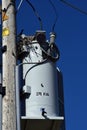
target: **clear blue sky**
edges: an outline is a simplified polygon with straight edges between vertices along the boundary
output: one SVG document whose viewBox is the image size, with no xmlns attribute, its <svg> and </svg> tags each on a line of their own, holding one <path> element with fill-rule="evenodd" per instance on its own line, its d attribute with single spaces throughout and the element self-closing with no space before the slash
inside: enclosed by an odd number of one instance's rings
<svg viewBox="0 0 87 130">
<path fill-rule="evenodd" d="M 87 15 L 83 14 L 67 6 L 58 0 L 52 0 L 54 3 L 58 13 L 58 20 L 56 24 L 55 31 L 57 35 L 56 42 L 57 46 L 59 47 L 60 53 L 60 58 L 58 62 L 57 61 L 57 65 L 61 70 L 63 74 L 64 90 L 65 109 L 66 129 L 67 130 L 87 130 L 87 80 Z M 35 31 L 40 29 L 39 22 L 32 10 L 26 2 L 25 0 L 24 1 L 20 9 L 17 14 L 17 33 L 20 33 L 21 29 L 24 29 L 24 33 L 27 35 L 31 35 L 35 34 Z M 49 0 L 30 0 L 38 12 L 42 20 L 43 24 L 43 29 L 46 30 L 47 38 L 48 40 L 49 38 L 49 34 L 55 18 L 55 14 L 49 2 Z M 65 0 L 75 5 L 83 10 L 87 11 L 87 0 Z M 20 1 L 21 0 L 17 0 L 16 7 Z"/>
<path fill-rule="evenodd" d="M 87 15 L 82 14 L 79 12 L 65 5 L 58 0 L 53 0 L 54 3 L 58 13 L 58 20 L 55 29 L 56 35 L 57 33 L 56 43 L 58 46 L 60 50 L 60 55 L 61 53 L 60 59 L 57 63 L 58 67 L 60 68 L 63 73 L 64 90 L 65 110 L 66 126 L 66 130 L 87 130 L 87 80 Z M 22 28 L 23 30 L 24 28 L 24 33 L 28 35 L 34 35 L 36 30 L 40 29 L 39 23 L 38 20 L 34 14 L 32 10 L 24 0 L 24 1 L 17 15 L 17 27 L 18 34 Z M 55 14 L 49 2 L 49 0 L 30 0 L 38 12 L 43 22 L 43 29 L 46 30 L 47 37 L 49 40 L 49 34 L 55 18 Z M 87 0 L 66 0 L 69 2 L 75 5 L 83 10 L 87 11 Z M 20 0 L 18 0 L 19 3 Z"/>
</svg>

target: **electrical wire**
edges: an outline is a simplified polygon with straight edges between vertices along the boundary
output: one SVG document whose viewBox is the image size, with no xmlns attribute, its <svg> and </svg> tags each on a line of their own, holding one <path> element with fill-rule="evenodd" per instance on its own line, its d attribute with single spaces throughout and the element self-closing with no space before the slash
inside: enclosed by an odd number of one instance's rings
<svg viewBox="0 0 87 130">
<path fill-rule="evenodd" d="M 40 28 L 42 31 L 43 27 L 42 21 L 38 13 L 32 4 L 29 0 L 26 0 L 26 1 L 30 6 L 33 10 L 40 23 Z M 17 8 L 16 13 L 19 11 L 22 4 L 24 0 L 20 0 L 20 2 Z"/>
<path fill-rule="evenodd" d="M 27 62 L 26 64 L 26 62 L 18 64 L 18 66 L 21 66 L 27 64 L 41 64 L 47 61 L 47 59 L 42 60 L 44 61 L 38 62 Z"/>
<path fill-rule="evenodd" d="M 57 22 L 58 18 L 58 14 L 56 9 L 55 6 L 51 0 L 49 0 L 50 3 L 55 13 L 56 17 L 54 21 L 54 23 L 52 27 L 52 32 L 54 32 L 55 26 Z"/>
<path fill-rule="evenodd" d="M 26 0 L 26 1 L 33 10 L 33 11 L 38 19 L 40 23 L 40 28 L 42 31 L 43 27 L 42 21 L 38 13 L 32 4 L 29 0 Z"/>
<path fill-rule="evenodd" d="M 29 62 L 25 63 L 27 62 L 18 64 L 18 68 L 19 67 L 26 64 L 35 64 L 30 68 L 29 68 L 25 75 L 24 79 L 25 81 L 26 77 L 30 70 L 39 65 L 46 63 L 48 59 L 44 59 L 43 61 L 39 62 Z"/>
<path fill-rule="evenodd" d="M 34 62 L 30 63 L 29 64 L 34 64 L 31 68 L 28 69 L 28 71 L 26 73 L 24 78 L 25 81 L 26 77 L 30 70 L 37 66 L 43 64 L 47 62 L 47 59 L 44 59 L 43 61 L 34 63 Z M 28 64 L 28 63 L 27 64 Z"/>
<path fill-rule="evenodd" d="M 68 6 L 78 11 L 83 14 L 87 15 L 87 12 L 83 10 L 82 10 L 79 8 L 66 1 L 64 0 L 60 0 L 60 2 L 62 2 Z"/>
<path fill-rule="evenodd" d="M 55 51 L 52 51 L 51 47 L 49 46 L 49 48 L 48 51 L 46 51 L 41 47 L 42 52 L 44 52 L 46 54 L 47 58 L 51 59 L 52 61 L 57 61 L 60 58 L 60 53 L 56 45 L 54 45 Z M 52 56 L 52 53 L 56 53 L 56 56 Z M 54 49 L 53 50 L 54 50 Z M 55 51 L 56 51 L 56 52 Z"/>
<path fill-rule="evenodd" d="M 16 13 L 19 11 L 22 4 L 24 0 L 20 0 L 20 2 L 17 8 Z"/>
<path fill-rule="evenodd" d="M 20 30 L 22 31 L 16 36 L 19 37 L 23 34 L 24 29 Z"/>
</svg>

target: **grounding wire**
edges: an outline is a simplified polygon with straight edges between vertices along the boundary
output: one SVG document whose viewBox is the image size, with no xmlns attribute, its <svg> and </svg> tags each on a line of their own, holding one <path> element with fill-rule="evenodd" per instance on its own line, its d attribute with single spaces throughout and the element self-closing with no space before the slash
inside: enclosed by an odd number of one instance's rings
<svg viewBox="0 0 87 130">
<path fill-rule="evenodd" d="M 29 0 L 26 0 L 26 1 L 30 6 L 33 10 L 33 11 L 38 19 L 40 23 L 40 28 L 42 31 L 43 27 L 42 21 L 38 13 L 32 4 Z"/>
<path fill-rule="evenodd" d="M 60 0 L 60 2 L 62 2 L 68 6 L 78 11 L 83 14 L 87 15 L 87 12 L 83 10 L 82 10 L 79 8 L 66 1 L 64 0 Z"/>
<path fill-rule="evenodd" d="M 52 0 L 49 0 L 50 3 L 55 13 L 56 17 L 54 21 L 54 23 L 52 27 L 52 32 L 54 32 L 55 26 L 57 22 L 58 18 L 58 14 L 54 4 L 53 4 Z"/>
</svg>

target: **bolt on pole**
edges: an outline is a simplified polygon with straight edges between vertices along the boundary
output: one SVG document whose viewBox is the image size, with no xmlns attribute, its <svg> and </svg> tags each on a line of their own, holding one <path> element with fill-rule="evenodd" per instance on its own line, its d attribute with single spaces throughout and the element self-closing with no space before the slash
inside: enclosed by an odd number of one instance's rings
<svg viewBox="0 0 87 130">
<path fill-rule="evenodd" d="M 15 94 L 16 96 L 15 85 L 16 87 L 15 82 L 15 69 L 14 69 L 16 65 L 16 31 L 15 14 L 15 1 L 17 0 L 2 0 L 2 45 L 4 49 L 3 56 L 3 64 L 2 62 L 3 68 L 3 75 L 2 79 L 3 84 L 3 88 L 5 88 L 5 94 L 3 98 L 2 113 L 2 130 L 17 130 L 16 125 L 16 98 Z"/>
</svg>

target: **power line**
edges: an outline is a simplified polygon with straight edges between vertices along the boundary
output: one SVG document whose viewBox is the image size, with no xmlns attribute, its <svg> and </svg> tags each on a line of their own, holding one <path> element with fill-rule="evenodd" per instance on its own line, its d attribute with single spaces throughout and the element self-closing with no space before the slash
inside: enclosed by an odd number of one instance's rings
<svg viewBox="0 0 87 130">
<path fill-rule="evenodd" d="M 18 12 L 24 0 L 20 0 L 20 2 L 17 8 L 16 13 Z"/>
<path fill-rule="evenodd" d="M 26 0 L 26 1 L 33 10 L 33 11 L 38 19 L 40 23 L 40 28 L 42 31 L 43 27 L 42 21 L 38 13 L 32 4 L 29 0 Z"/>
<path fill-rule="evenodd" d="M 57 22 L 58 16 L 57 10 L 56 10 L 55 6 L 51 0 L 49 0 L 50 3 L 55 13 L 56 17 L 54 23 L 52 27 L 52 32 L 54 32 L 54 29 Z"/>
<path fill-rule="evenodd" d="M 70 3 L 64 0 L 60 0 L 60 2 L 62 2 L 68 6 L 78 11 L 83 14 L 87 15 L 87 12 L 79 8 L 74 5 L 73 5 Z"/>
<path fill-rule="evenodd" d="M 32 8 L 34 13 L 38 19 L 40 23 L 40 28 L 42 31 L 43 27 L 43 26 L 41 18 L 38 13 L 37 11 L 30 1 L 31 0 L 26 0 L 26 1 L 31 8 Z M 22 3 L 23 5 L 24 0 L 20 0 L 20 2 L 17 8 L 16 13 L 20 10 Z"/>
</svg>

